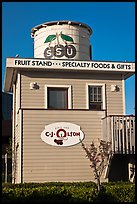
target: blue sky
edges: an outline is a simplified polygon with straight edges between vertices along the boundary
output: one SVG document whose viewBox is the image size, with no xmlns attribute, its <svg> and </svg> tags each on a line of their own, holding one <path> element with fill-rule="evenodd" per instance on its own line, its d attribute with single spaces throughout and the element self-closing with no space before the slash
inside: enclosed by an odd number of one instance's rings
<svg viewBox="0 0 137 204">
<path fill-rule="evenodd" d="M 30 35 L 31 29 L 35 26 L 45 22 L 60 20 L 67 20 L 76 21 L 84 23 L 88 25 L 92 28 L 93 32 L 90 38 L 90 42 L 92 46 L 92 60 L 105 61 L 120 61 L 135 62 L 135 2 L 2 2 L 2 90 L 3 88 L 5 71 L 6 57 L 15 57 L 16 54 L 18 54 L 23 58 L 33 58 L 33 40 Z M 126 114 L 135 114 L 135 75 L 126 80 L 125 83 L 126 109 Z"/>
</svg>

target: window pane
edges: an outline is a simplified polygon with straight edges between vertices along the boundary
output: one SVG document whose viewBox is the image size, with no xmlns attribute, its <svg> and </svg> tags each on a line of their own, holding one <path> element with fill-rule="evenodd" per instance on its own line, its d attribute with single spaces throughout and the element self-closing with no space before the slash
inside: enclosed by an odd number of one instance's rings
<svg viewBox="0 0 137 204">
<path fill-rule="evenodd" d="M 65 89 L 61 88 L 48 88 L 48 108 L 55 109 L 66 109 L 68 108 L 67 105 L 68 98 L 67 93 L 67 89 L 63 88 Z"/>
<path fill-rule="evenodd" d="M 90 95 L 90 101 L 93 101 L 93 95 Z"/>
<path fill-rule="evenodd" d="M 101 87 L 98 87 L 98 94 L 101 94 Z"/>
<path fill-rule="evenodd" d="M 97 101 L 97 95 L 94 95 L 94 101 Z"/>
<path fill-rule="evenodd" d="M 101 95 L 98 95 L 98 101 L 101 101 Z"/>
<path fill-rule="evenodd" d="M 102 106 L 102 87 L 100 86 L 89 86 L 89 109 L 97 110 L 101 110 Z"/>
<path fill-rule="evenodd" d="M 93 87 L 89 87 L 90 93 L 93 94 Z"/>
<path fill-rule="evenodd" d="M 97 94 L 97 87 L 94 87 L 94 94 Z"/>
</svg>

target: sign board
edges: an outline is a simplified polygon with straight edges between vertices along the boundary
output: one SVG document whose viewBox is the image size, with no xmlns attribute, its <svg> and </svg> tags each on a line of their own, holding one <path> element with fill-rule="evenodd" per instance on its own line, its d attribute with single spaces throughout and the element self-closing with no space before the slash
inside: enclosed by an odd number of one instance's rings
<svg viewBox="0 0 137 204">
<path fill-rule="evenodd" d="M 74 60 L 76 61 L 64 60 L 49 60 L 35 59 L 11 58 L 7 58 L 7 62 L 6 67 L 21 68 L 34 68 L 53 69 L 68 69 L 81 70 L 85 70 L 104 71 L 114 71 L 119 72 L 117 71 L 126 72 L 135 72 L 135 63 L 129 62 L 114 62 L 96 61 L 80 61 Z"/>
<path fill-rule="evenodd" d="M 77 125 L 72 123 L 63 122 L 59 122 L 57 123 L 53 123 L 46 126 L 45 127 L 41 134 L 41 139 L 46 143 L 50 145 L 62 147 L 65 147 L 75 145 L 81 142 L 84 138 L 84 133 L 81 131 L 80 126 Z"/>
</svg>

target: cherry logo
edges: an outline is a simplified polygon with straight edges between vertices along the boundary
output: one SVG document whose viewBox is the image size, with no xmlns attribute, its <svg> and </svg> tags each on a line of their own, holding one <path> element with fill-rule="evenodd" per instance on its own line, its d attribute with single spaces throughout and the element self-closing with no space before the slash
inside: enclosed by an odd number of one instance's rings
<svg viewBox="0 0 137 204">
<path fill-rule="evenodd" d="M 58 145 L 62 145 L 64 143 L 62 142 L 64 141 L 55 139 L 54 142 Z"/>
</svg>

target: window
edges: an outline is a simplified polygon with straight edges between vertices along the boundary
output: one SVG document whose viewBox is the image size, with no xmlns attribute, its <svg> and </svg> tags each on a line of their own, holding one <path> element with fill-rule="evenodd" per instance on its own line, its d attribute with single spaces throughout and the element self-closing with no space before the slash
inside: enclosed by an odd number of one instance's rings
<svg viewBox="0 0 137 204">
<path fill-rule="evenodd" d="M 88 104 L 88 109 L 99 110 L 105 109 L 105 85 L 99 84 L 88 84 L 88 100 L 87 98 Z"/>
<path fill-rule="evenodd" d="M 54 88 L 48 87 L 48 109 L 68 109 L 68 89 L 66 88 Z"/>
<path fill-rule="evenodd" d="M 102 108 L 102 91 L 100 86 L 89 86 L 89 92 L 88 90 L 89 94 L 89 109 L 94 109 L 101 110 Z"/>
<path fill-rule="evenodd" d="M 72 105 L 71 96 L 71 86 L 63 85 L 45 85 L 45 108 L 50 109 L 71 109 L 71 103 Z"/>
</svg>

